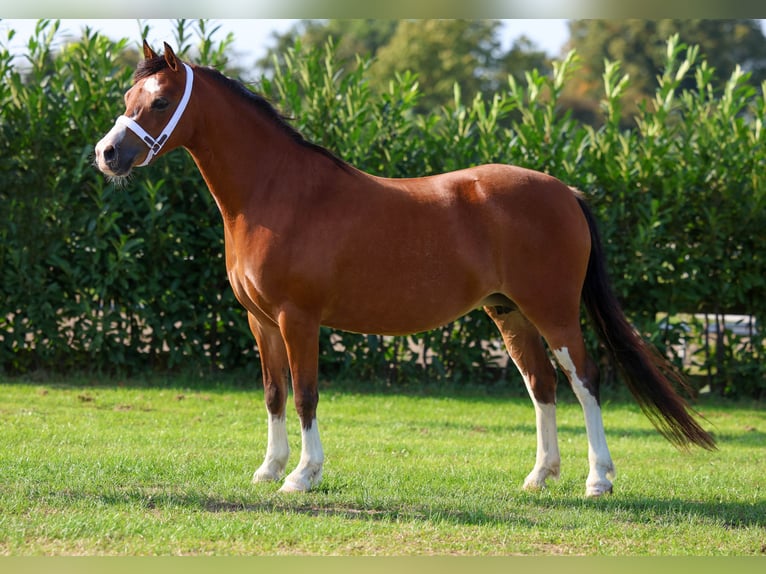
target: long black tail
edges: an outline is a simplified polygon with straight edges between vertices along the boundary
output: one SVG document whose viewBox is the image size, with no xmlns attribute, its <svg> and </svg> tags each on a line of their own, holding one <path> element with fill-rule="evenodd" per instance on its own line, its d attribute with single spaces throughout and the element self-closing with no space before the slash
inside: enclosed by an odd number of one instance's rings
<svg viewBox="0 0 766 574">
<path fill-rule="evenodd" d="M 670 441 L 680 447 L 687 447 L 690 443 L 711 450 L 716 448 L 714 438 L 699 425 L 689 412 L 687 404 L 674 389 L 674 385 L 689 390 L 681 375 L 665 357 L 643 339 L 629 323 L 611 287 L 606 268 L 602 245 L 594 216 L 582 196 L 578 192 L 576 196 L 590 228 L 592 244 L 585 282 L 583 288 L 583 300 L 597 334 L 622 376 L 629 389 L 646 415 L 658 430 Z"/>
</svg>

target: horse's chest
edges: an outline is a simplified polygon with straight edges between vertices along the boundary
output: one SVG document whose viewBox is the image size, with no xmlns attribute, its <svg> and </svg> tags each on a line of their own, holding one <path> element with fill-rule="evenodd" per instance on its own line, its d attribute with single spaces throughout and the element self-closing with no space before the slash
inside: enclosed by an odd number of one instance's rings
<svg viewBox="0 0 766 574">
<path fill-rule="evenodd" d="M 269 296 L 268 290 L 257 274 L 247 272 L 247 270 L 237 266 L 233 268 L 228 268 L 228 276 L 230 284 L 235 296 L 241 305 L 252 314 L 259 315 L 264 315 L 275 320 L 276 317 L 275 306 L 273 302 L 273 298 Z"/>
<path fill-rule="evenodd" d="M 275 256 L 272 250 L 266 246 L 226 241 L 226 258 L 228 278 L 237 300 L 250 312 L 254 314 L 262 314 L 274 319 L 276 315 L 275 304 L 278 294 L 274 292 L 273 281 L 269 280 L 269 262 Z M 272 275 L 278 268 L 272 265 Z"/>
</svg>

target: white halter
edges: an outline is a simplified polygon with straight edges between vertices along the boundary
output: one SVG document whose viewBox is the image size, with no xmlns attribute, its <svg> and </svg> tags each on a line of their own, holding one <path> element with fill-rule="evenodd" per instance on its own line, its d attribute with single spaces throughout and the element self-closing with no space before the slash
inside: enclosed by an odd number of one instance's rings
<svg viewBox="0 0 766 574">
<path fill-rule="evenodd" d="M 193 82 L 193 71 L 186 63 L 182 63 L 186 70 L 186 80 L 184 93 L 174 113 L 158 137 L 154 138 L 147 132 L 134 120 L 124 115 L 118 117 L 115 123 L 131 129 L 149 147 L 149 151 L 145 159 L 142 163 L 137 165 L 138 168 L 147 165 L 161 149 L 167 141 L 174 130 L 185 110 L 191 95 Z"/>
</svg>

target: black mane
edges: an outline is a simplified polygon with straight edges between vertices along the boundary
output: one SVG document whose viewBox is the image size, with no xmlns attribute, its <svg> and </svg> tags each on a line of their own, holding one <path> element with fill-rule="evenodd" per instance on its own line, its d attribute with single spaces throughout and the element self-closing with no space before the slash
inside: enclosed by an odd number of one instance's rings
<svg viewBox="0 0 766 574">
<path fill-rule="evenodd" d="M 154 58 L 142 60 L 139 62 L 133 76 L 134 83 L 145 78 L 147 78 L 169 67 L 164 57 L 159 56 Z"/>
<path fill-rule="evenodd" d="M 195 72 L 202 72 L 233 93 L 255 107 L 264 115 L 278 125 L 282 131 L 288 135 L 292 140 L 302 146 L 326 156 L 344 169 L 348 169 L 349 165 L 329 150 L 308 140 L 295 128 L 289 122 L 287 118 L 278 111 L 265 97 L 250 90 L 242 82 L 227 77 L 217 70 L 209 67 L 195 67 Z M 133 80 L 135 82 L 153 75 L 169 67 L 163 55 L 140 61 L 134 73 Z"/>
</svg>

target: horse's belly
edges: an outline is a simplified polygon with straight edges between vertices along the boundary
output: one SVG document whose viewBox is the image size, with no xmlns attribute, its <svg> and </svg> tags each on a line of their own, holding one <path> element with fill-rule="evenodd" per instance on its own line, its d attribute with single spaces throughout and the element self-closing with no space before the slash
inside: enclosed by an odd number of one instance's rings
<svg viewBox="0 0 766 574">
<path fill-rule="evenodd" d="M 349 295 L 326 309 L 322 319 L 323 325 L 341 330 L 368 334 L 401 335 L 427 331 L 447 324 L 481 306 L 489 293 L 487 289 L 427 289 L 420 291 L 414 290 L 411 285 L 402 285 L 397 289 L 391 289 L 369 294 L 365 297 L 358 297 L 362 294 L 357 291 L 356 296 Z"/>
<path fill-rule="evenodd" d="M 378 315 L 365 317 L 332 317 L 321 322 L 325 326 L 343 331 L 366 334 L 387 335 L 405 335 L 427 331 L 438 328 L 455 320 L 467 313 L 468 311 L 451 315 L 420 317 L 387 317 Z"/>
</svg>

